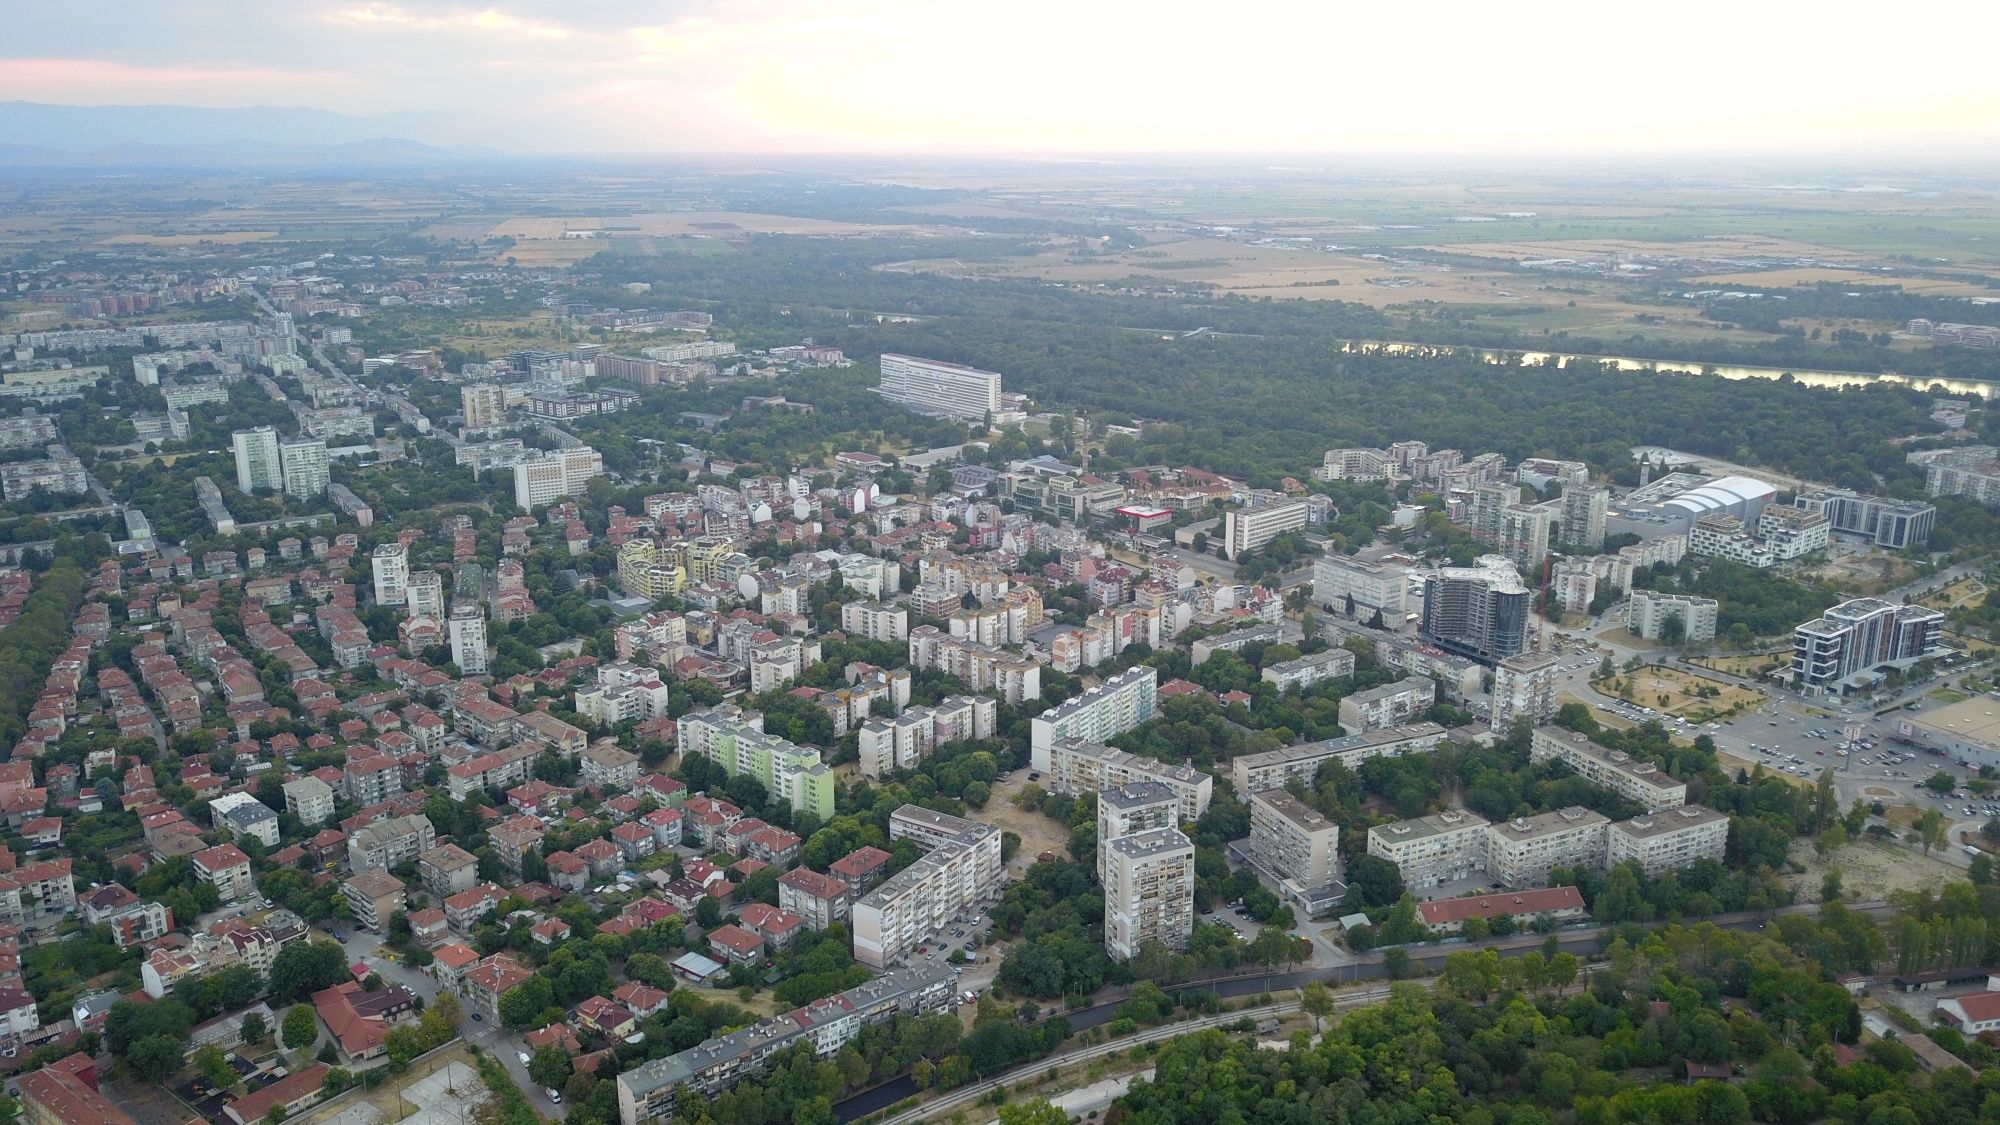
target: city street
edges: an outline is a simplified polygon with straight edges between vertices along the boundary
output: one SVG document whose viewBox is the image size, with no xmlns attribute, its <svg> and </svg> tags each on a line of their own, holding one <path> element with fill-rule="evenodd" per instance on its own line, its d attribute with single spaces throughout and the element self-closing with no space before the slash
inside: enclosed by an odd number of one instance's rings
<svg viewBox="0 0 2000 1125">
<path fill-rule="evenodd" d="M 542 1088 L 533 1082 L 517 1054 L 524 1049 L 520 1036 L 506 1031 L 489 1019 L 475 1021 L 468 1005 L 461 1001 L 461 1032 L 465 1040 L 488 1052 L 501 1062 L 515 1083 L 541 1116 L 560 1118 L 566 1111 L 549 1099 Z M 426 1005 L 434 1002 L 439 992 L 439 983 L 427 974 L 376 953 L 380 939 L 377 935 L 343 926 L 346 940 L 341 943 L 346 951 L 349 964 L 362 964 L 388 982 L 406 987 L 424 1000 Z M 334 940 L 331 934 L 315 931 L 314 939 Z"/>
</svg>

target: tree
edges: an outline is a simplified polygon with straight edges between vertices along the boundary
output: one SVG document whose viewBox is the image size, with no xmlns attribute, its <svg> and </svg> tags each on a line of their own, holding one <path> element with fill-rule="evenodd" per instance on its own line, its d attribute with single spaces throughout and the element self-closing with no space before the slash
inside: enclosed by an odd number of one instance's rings
<svg viewBox="0 0 2000 1125">
<path fill-rule="evenodd" d="M 1942 848 L 1947 843 L 1947 829 L 1942 815 L 1938 809 L 1928 809 L 1920 816 L 1909 838 L 1920 845 L 1926 857 L 1934 848 Z"/>
<path fill-rule="evenodd" d="M 1001 1125 L 1069 1125 L 1069 1116 L 1046 1100 L 1037 1098 L 1031 1101 L 1000 1106 L 997 1111 L 998 1121 Z"/>
<path fill-rule="evenodd" d="M 182 1041 L 174 1036 L 163 1034 L 147 1035 L 135 1042 L 125 1056 L 125 1060 L 142 1080 L 155 1084 L 162 1084 L 178 1070 L 182 1061 Z"/>
<path fill-rule="evenodd" d="M 1350 909 L 1361 909 L 1395 903 L 1403 894 L 1404 888 L 1399 868 L 1393 863 L 1379 856 L 1363 854 L 1355 857 L 1349 865 L 1349 894 L 1343 904 Z"/>
<path fill-rule="evenodd" d="M 1316 1032 L 1322 1028 L 1324 1018 L 1334 1011 L 1334 999 L 1330 990 L 1322 983 L 1316 980 L 1307 982 L 1302 991 L 1301 1008 L 1314 1018 Z"/>
<path fill-rule="evenodd" d="M 573 1070 L 570 1056 L 559 1044 L 550 1043 L 539 1048 L 533 1053 L 528 1066 L 529 1076 L 537 1084 L 546 1088 L 559 1089 L 566 1083 Z"/>
<path fill-rule="evenodd" d="M 498 1013 L 504 1026 L 512 1030 L 524 1030 L 533 1026 L 540 1014 L 555 1004 L 554 990 L 547 978 L 538 972 L 529 977 L 521 984 L 503 993 L 499 998 Z"/>
<path fill-rule="evenodd" d="M 244 1016 L 240 1025 L 240 1036 L 245 1044 L 255 1044 L 262 1041 L 268 1032 L 267 1022 L 261 1012 L 252 1011 Z"/>
<path fill-rule="evenodd" d="M 294 942 L 283 948 L 274 960 L 270 971 L 269 998 L 273 1004 L 290 1004 L 307 999 L 315 992 L 335 985 L 348 978 L 345 950 L 331 941 Z"/>
<path fill-rule="evenodd" d="M 318 1037 L 319 1032 L 315 1010 L 309 1005 L 301 1003 L 295 1005 L 286 1011 L 281 1023 L 281 1036 L 283 1044 L 286 1048 L 295 1050 L 309 1047 Z"/>
<path fill-rule="evenodd" d="M 227 1055 L 218 1047 L 212 1044 L 198 1048 L 192 1060 L 194 1067 L 218 1090 L 227 1090 L 236 1084 L 237 1076 L 231 1067 Z"/>
<path fill-rule="evenodd" d="M 1939 771 L 1924 780 L 1923 786 L 1930 789 L 1934 792 L 1941 794 L 1953 791 L 1957 784 L 1956 779 L 1948 773 Z"/>
<path fill-rule="evenodd" d="M 1386 976 L 1391 980 L 1399 980 L 1409 975 L 1411 959 L 1406 949 L 1399 946 L 1384 950 L 1383 961 Z"/>
</svg>

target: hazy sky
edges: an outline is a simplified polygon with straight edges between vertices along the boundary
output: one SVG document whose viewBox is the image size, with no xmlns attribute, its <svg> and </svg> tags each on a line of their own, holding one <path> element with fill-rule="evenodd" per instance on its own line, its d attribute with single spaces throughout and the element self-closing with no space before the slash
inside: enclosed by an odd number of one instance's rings
<svg viewBox="0 0 2000 1125">
<path fill-rule="evenodd" d="M 2000 140 L 2000 71 L 1989 60 L 1997 19 L 1988 3 L 1905 0 L 1897 5 L 1694 0 L 1669 6 L 1535 0 L 1509 5 L 1486 3 L 1016 0 L 1000 4 L 903 0 L 508 0 L 466 4 L 426 0 L 166 0 L 115 4 L 6 0 L 0 22 L 0 98 L 79 104 L 303 105 L 364 116 L 418 111 L 437 123 L 423 139 L 562 151 L 995 152 L 1461 150 L 1537 151 L 1707 149 L 1864 151 L 1892 141 Z"/>
</svg>

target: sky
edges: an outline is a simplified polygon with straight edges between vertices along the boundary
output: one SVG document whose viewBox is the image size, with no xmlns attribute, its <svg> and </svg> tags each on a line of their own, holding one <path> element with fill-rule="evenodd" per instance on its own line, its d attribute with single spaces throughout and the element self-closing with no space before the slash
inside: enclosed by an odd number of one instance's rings
<svg viewBox="0 0 2000 1125">
<path fill-rule="evenodd" d="M 969 153 L 1040 155 L 1142 153 L 1482 153 L 1855 152 L 2000 141 L 2000 73 L 1987 56 L 2000 20 L 1989 3 L 1907 0 L 1893 6 L 1693 0 L 1670 6 L 1546 0 L 1463 2 L 1014 0 L 1000 5 L 918 0 L 306 0 L 158 0 L 129 4 L 7 0 L 0 43 L 0 98 L 82 105 L 304 106 L 385 119 L 385 133 L 528 152 Z"/>
</svg>

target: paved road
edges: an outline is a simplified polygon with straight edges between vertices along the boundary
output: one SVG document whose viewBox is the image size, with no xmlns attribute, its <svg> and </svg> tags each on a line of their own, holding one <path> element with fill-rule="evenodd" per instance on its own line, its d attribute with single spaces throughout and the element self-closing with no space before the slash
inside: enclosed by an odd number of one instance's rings
<svg viewBox="0 0 2000 1125">
<path fill-rule="evenodd" d="M 474 1020 L 468 1006 L 462 1003 L 463 1018 L 460 1026 L 465 1040 L 487 1051 L 502 1063 L 510 1076 L 539 1113 L 545 1117 L 562 1118 L 566 1111 L 548 1099 L 542 1088 L 533 1082 L 517 1055 L 524 1049 L 521 1037 L 498 1026 L 490 1020 Z M 423 998 L 427 1005 L 435 1000 L 440 990 L 438 982 L 427 974 L 381 956 L 375 951 L 380 941 L 376 934 L 344 927 L 346 941 L 341 943 L 346 950 L 349 964 L 362 963 L 389 983 L 400 984 Z M 332 935 L 313 935 L 331 940 Z"/>
<path fill-rule="evenodd" d="M 1172 986 L 1174 990 L 1202 989 L 1228 999 L 1297 989 L 1315 980 L 1337 987 L 1386 976 L 1382 950 L 1376 950 L 1338 967 L 1279 971 L 1218 980 L 1194 981 Z M 1412 975 L 1426 975 L 1442 968 L 1445 958 L 1453 953 L 1489 949 L 1506 958 L 1544 949 L 1549 934 L 1523 934 L 1475 942 L 1455 941 L 1404 948 Z M 863 1117 L 920 1093 L 906 1076 L 855 1095 L 835 1105 L 836 1116 L 845 1123 Z M 1772 918 L 1793 914 L 1817 914 L 1819 904 L 1799 904 L 1768 911 L 1744 911 L 1702 919 L 1725 929 L 1746 931 L 1763 928 Z M 1614 927 L 1590 926 L 1556 932 L 1558 950 L 1585 958 L 1598 952 Z M 1062 1013 L 1074 1032 L 1110 1022 L 1126 996 L 1121 994 L 1090 1007 Z M 1885 902 L 1846 903 L 1849 910 L 1881 921 L 1892 911 Z M 1023 1070 L 1063 1065 L 1066 1055 L 1030 1062 L 1008 1073 L 1017 1076 Z M 1194 1024 L 1183 1023 L 1156 1030 L 1177 1034 L 1196 1029 Z M 986 1090 L 1009 1079 L 1003 1074 L 985 1084 Z M 1122 1047 L 1140 1040 L 1129 1037 L 1115 1041 Z M 923 1107 L 923 1116 L 930 1116 L 938 1102 Z M 920 1120 L 904 1113 L 891 1121 Z M 1370 990 L 1386 999 L 1387 989 Z M 1238 1019 L 1244 1012 L 1230 1013 Z"/>
<path fill-rule="evenodd" d="M 1150 1029 L 1102 1043 L 1051 1056 L 1027 1065 L 1039 1070 L 1079 1064 L 1110 1054 L 1122 1052 L 1137 1044 L 1157 1041 L 1233 1023 L 1241 1019 L 1280 1015 L 1296 1009 L 1299 1002 L 1295 998 L 1285 1002 L 1243 1011 L 1228 1012 Z M 880 1125 L 907 1125 L 947 1113 L 978 1101 L 998 1087 L 1016 1079 L 1015 1072 L 1010 1071 L 998 1077 L 970 1084 L 923 1105 L 885 1119 Z M 1372 999 L 1356 999 L 1347 1006 L 1377 1002 L 1388 997 L 1388 989 L 1373 989 L 1366 994 Z"/>
</svg>

